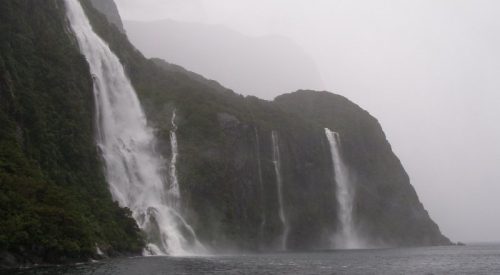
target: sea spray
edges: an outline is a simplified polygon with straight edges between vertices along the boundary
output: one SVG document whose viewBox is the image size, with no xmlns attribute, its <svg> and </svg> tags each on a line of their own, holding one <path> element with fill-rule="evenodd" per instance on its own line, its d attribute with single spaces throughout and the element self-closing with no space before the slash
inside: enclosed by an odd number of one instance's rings
<svg viewBox="0 0 500 275">
<path fill-rule="evenodd" d="M 283 229 L 282 233 L 280 237 L 280 249 L 284 251 L 287 250 L 287 242 L 289 231 L 289 227 L 284 207 L 283 196 L 283 185 L 281 169 L 281 163 L 279 145 L 279 137 L 277 131 L 272 131 L 273 158 L 273 162 L 276 176 L 276 181 L 278 197 L 279 209 L 279 214 L 280 220 L 282 224 Z"/>
<path fill-rule="evenodd" d="M 89 21 L 79 1 L 71 0 L 65 0 L 67 16 L 82 53 L 86 57 L 94 82 L 94 93 L 96 109 L 97 142 L 105 164 L 105 173 L 113 198 L 123 207 L 128 207 L 131 211 L 140 228 L 146 233 L 148 244 L 144 254 L 192 255 L 204 252 L 203 246 L 199 243 L 193 230 L 181 215 L 177 208 L 172 207 L 165 186 L 164 178 L 166 164 L 159 154 L 155 150 L 156 141 L 152 129 L 147 125 L 147 121 L 136 94 L 117 56 L 113 54 L 108 45 L 93 31 Z"/>
<path fill-rule="evenodd" d="M 341 153 L 340 135 L 326 128 L 325 129 L 326 136 L 329 142 L 335 176 L 336 190 L 336 198 L 338 205 L 339 229 L 334 236 L 333 240 L 335 248 L 344 249 L 350 249 L 363 248 L 363 246 L 354 224 L 353 214 L 354 196 L 354 189 L 350 178 L 349 171 L 342 158 Z"/>
</svg>

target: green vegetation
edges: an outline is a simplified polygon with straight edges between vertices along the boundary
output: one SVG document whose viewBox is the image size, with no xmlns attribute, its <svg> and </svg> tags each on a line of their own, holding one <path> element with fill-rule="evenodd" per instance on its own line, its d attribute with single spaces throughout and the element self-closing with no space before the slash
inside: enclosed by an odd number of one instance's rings
<svg viewBox="0 0 500 275">
<path fill-rule="evenodd" d="M 339 133 L 341 137 L 344 159 L 356 174 L 356 202 L 355 215 L 358 225 L 366 236 L 372 236 L 384 245 L 404 246 L 450 244 L 449 240 L 442 235 L 438 227 L 431 219 L 421 203 L 401 163 L 392 150 L 378 121 L 358 106 L 341 96 L 325 92 L 299 91 L 277 97 L 275 101 L 282 109 L 294 114 L 299 115 L 322 127 L 327 127 Z"/>
<path fill-rule="evenodd" d="M 185 216 L 204 243 L 218 247 L 255 250 L 273 248 L 282 230 L 278 215 L 276 180 L 272 159 L 271 131 L 278 131 L 282 164 L 285 209 L 291 229 L 287 246 L 292 249 L 327 248 L 328 239 L 337 226 L 335 192 L 330 152 L 323 128 L 327 127 L 340 133 L 347 163 L 356 170 L 358 178 L 357 221 L 374 238 L 400 245 L 447 244 L 448 240 L 441 234 L 420 203 L 401 164 L 392 151 L 378 122 L 364 110 L 342 97 L 325 92 L 302 91 L 282 96 L 271 102 L 239 95 L 210 80 L 182 68 L 157 59 L 148 60 L 130 44 L 126 36 L 94 9 L 90 0 L 81 0 L 94 29 L 119 57 L 136 89 L 149 121 L 155 129 L 159 142 L 158 150 L 167 158 L 170 154 L 171 113 L 177 109 L 180 158 L 178 169 Z M 14 256 L 18 264 L 27 263 L 75 261 L 95 256 L 97 245 L 110 255 L 140 252 L 144 244 L 141 233 L 127 209 L 123 209 L 113 202 L 103 175 L 103 168 L 94 139 L 94 108 L 92 82 L 88 67 L 66 25 L 63 2 L 59 0 L 6 0 L 0 2 L 0 264 Z M 262 174 L 262 184 L 259 175 L 259 162 Z"/>
<path fill-rule="evenodd" d="M 187 211 L 186 215 L 201 239 L 206 243 L 217 243 L 218 247 L 228 246 L 240 249 L 257 249 L 262 245 L 270 246 L 281 232 L 277 209 L 275 176 L 272 164 L 271 130 L 280 131 L 280 139 L 283 144 L 284 173 L 287 181 L 287 204 L 295 225 L 293 248 L 313 248 L 324 242 L 322 231 L 335 226 L 334 213 L 336 207 L 331 195 L 333 191 L 330 178 L 329 152 L 324 150 L 322 129 L 310 125 L 304 119 L 276 108 L 274 103 L 251 97 L 246 98 L 196 74 L 157 59 L 148 60 L 130 44 L 125 35 L 121 33 L 93 8 L 90 1 L 82 1 L 95 31 L 107 42 L 123 63 L 140 98 L 150 123 L 156 128 L 160 143 L 160 149 L 165 156 L 170 156 L 169 138 L 170 120 L 173 110 L 178 110 L 178 132 L 180 152 L 179 173 L 183 202 Z M 256 140 L 255 130 L 260 136 L 264 190 L 259 190 L 255 144 Z M 258 241 L 263 210 L 267 220 L 262 238 Z"/>
<path fill-rule="evenodd" d="M 365 229 L 367 234 L 387 244 L 402 245 L 447 244 L 448 240 L 441 234 L 420 203 L 401 164 L 392 151 L 378 122 L 364 110 L 343 97 L 325 92 L 302 91 L 282 96 L 271 102 L 252 97 L 244 97 L 196 74 L 158 59 L 149 60 L 143 57 L 118 30 L 91 6 L 88 0 L 82 0 L 95 31 L 107 42 L 123 63 L 132 82 L 137 91 L 150 122 L 157 130 L 162 154 L 170 156 L 169 139 L 171 113 L 176 108 L 180 151 L 179 166 L 180 185 L 187 216 L 204 243 L 241 249 L 261 249 L 272 248 L 281 231 L 278 213 L 275 175 L 272 160 L 271 131 L 275 130 L 279 133 L 284 187 L 284 202 L 291 229 L 288 245 L 291 249 L 316 249 L 327 246 L 329 234 L 337 227 L 335 194 L 331 158 L 323 127 L 328 127 L 340 133 L 347 161 L 359 175 L 357 207 L 358 223 Z M 258 156 L 260 156 L 262 175 L 262 190 L 258 174 Z M 262 227 L 262 216 L 266 221 Z M 257 151 L 257 137 L 260 147 Z"/>
<path fill-rule="evenodd" d="M 61 1 L 11 0 L 0 2 L 0 229 L 0 254 L 8 252 L 20 263 L 55 262 L 80 260 L 95 256 L 97 245 L 109 253 L 140 253 L 143 244 L 139 231 L 128 210 L 122 209 L 112 202 L 104 177 L 101 163 L 94 140 L 92 81 L 87 66 L 65 24 L 64 6 Z"/>
</svg>

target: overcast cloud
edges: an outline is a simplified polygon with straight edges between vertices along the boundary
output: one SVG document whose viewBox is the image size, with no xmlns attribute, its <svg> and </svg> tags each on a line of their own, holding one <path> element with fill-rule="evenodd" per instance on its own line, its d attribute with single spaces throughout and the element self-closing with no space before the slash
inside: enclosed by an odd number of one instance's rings
<svg viewBox="0 0 500 275">
<path fill-rule="evenodd" d="M 304 48 L 317 64 L 327 89 L 350 98 L 379 119 L 395 151 L 401 159 L 422 201 L 444 233 L 455 241 L 500 241 L 500 144 L 500 30 L 500 0 L 314 0 L 116 0 L 123 18 L 130 20 L 153 20 L 169 18 L 174 20 L 223 25 L 248 35 L 262 35 L 275 34 L 289 37 Z M 269 94 L 268 99 L 277 95 Z"/>
</svg>

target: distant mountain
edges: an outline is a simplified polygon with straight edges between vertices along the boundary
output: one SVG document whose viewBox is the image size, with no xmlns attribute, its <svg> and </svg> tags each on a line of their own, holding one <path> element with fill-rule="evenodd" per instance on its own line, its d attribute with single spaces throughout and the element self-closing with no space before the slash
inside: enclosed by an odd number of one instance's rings
<svg viewBox="0 0 500 275">
<path fill-rule="evenodd" d="M 90 0 L 93 6 L 102 13 L 106 16 L 107 20 L 115 26 L 123 33 L 125 32 L 124 28 L 123 23 L 119 14 L 118 9 L 114 1 L 112 0 Z"/>
<path fill-rule="evenodd" d="M 312 58 L 307 55 L 302 48 L 289 39 L 277 36 L 268 36 L 256 37 L 248 36 L 221 26 L 179 22 L 171 20 L 163 20 L 151 22 L 141 22 L 125 21 L 124 24 L 130 40 L 139 50 L 149 57 L 158 57 L 197 72 L 209 78 L 216 79 L 223 85 L 232 89 L 239 93 L 270 99 L 284 92 L 305 88 L 323 89 L 323 85 L 320 74 Z"/>
</svg>

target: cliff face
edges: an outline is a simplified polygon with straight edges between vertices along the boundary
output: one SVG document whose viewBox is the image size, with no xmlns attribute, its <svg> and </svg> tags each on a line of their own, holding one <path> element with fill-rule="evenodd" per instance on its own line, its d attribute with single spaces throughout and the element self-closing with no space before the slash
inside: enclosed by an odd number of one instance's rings
<svg viewBox="0 0 500 275">
<path fill-rule="evenodd" d="M 448 244 L 449 240 L 442 235 L 421 204 L 401 164 L 392 151 L 378 122 L 365 111 L 343 97 L 325 92 L 302 91 L 279 97 L 273 102 L 238 95 L 214 82 L 174 65 L 158 60 L 147 60 L 129 43 L 125 36 L 112 32 L 104 21 L 88 7 L 96 31 L 108 42 L 124 64 L 138 93 L 150 121 L 158 131 L 164 154 L 169 155 L 170 118 L 175 108 L 178 114 L 179 170 L 181 190 L 188 218 L 204 242 L 217 248 L 262 249 L 276 249 L 283 230 L 279 215 L 278 197 L 271 136 L 273 130 L 278 134 L 283 182 L 283 206 L 289 228 L 287 244 L 289 249 L 314 249 L 330 247 L 330 236 L 338 227 L 337 206 L 331 156 L 324 131 L 325 126 L 340 133 L 346 162 L 356 174 L 356 187 L 355 212 L 356 224 L 373 245 L 427 245 Z"/>
<path fill-rule="evenodd" d="M 448 244 L 449 240 L 441 234 L 438 227 L 430 218 L 420 201 L 401 163 L 392 150 L 378 121 L 367 112 L 344 97 L 326 92 L 300 91 L 295 93 L 283 95 L 274 100 L 283 110 L 305 117 L 321 127 L 327 127 L 339 133 L 342 141 L 342 148 L 344 159 L 354 174 L 355 194 L 355 220 L 364 235 L 368 236 L 372 241 L 374 245 L 405 246 L 443 244 Z"/>
<path fill-rule="evenodd" d="M 46 262 L 76 261 L 95 256 L 97 245 L 111 254 L 140 252 L 143 244 L 139 231 L 128 211 L 120 208 L 112 200 L 102 173 L 103 169 L 94 139 L 94 108 L 91 76 L 86 63 L 67 28 L 63 1 L 9 0 L 0 2 L 0 252 L 0 266 Z"/>
<path fill-rule="evenodd" d="M 287 249 L 315 249 L 330 248 L 330 237 L 339 227 L 331 156 L 324 130 L 325 126 L 341 134 L 344 159 L 356 174 L 355 218 L 357 224 L 374 244 L 395 245 L 436 245 L 449 243 L 421 205 L 400 162 L 392 152 L 380 126 L 372 116 L 345 98 L 325 92 L 302 91 L 281 96 L 272 102 L 238 95 L 215 82 L 166 62 L 144 58 L 115 27 L 86 0 L 81 0 L 96 32 L 109 43 L 124 65 L 159 140 L 158 150 L 168 159 L 170 152 L 171 115 L 175 109 L 177 114 L 179 152 L 178 169 L 184 215 L 205 244 L 215 249 L 237 249 L 264 250 L 279 249 L 284 227 L 280 217 L 280 209 L 285 213 L 288 232 L 286 243 Z M 108 252 L 137 253 L 143 245 L 139 232 L 129 213 L 112 202 L 102 171 L 103 167 L 96 147 L 92 87 L 92 79 L 87 65 L 66 25 L 63 1 L 16 0 L 0 2 L 0 169 L 0 250 L 3 260 L 40 262 L 44 261 L 61 262 L 65 258 L 80 259 L 95 256 L 95 244 Z M 279 150 L 282 181 L 282 204 L 280 208 L 275 162 L 275 149 Z M 278 138 L 274 145 L 271 137 L 273 130 Z"/>
</svg>

